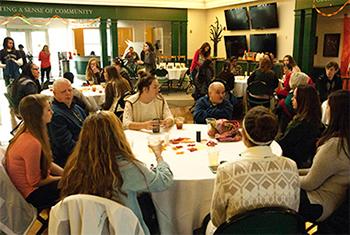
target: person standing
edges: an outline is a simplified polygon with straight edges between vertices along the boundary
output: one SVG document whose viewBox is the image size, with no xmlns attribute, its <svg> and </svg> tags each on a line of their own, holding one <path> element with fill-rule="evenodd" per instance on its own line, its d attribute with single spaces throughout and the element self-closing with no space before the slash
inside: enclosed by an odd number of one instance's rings
<svg viewBox="0 0 350 235">
<path fill-rule="evenodd" d="M 138 61 L 138 64 L 144 65 L 146 72 L 151 73 L 152 73 L 155 71 L 156 67 L 156 56 L 153 45 L 149 42 L 145 42 L 143 48 L 144 56 L 141 56 L 141 60 Z"/>
<path fill-rule="evenodd" d="M 196 75 L 196 74 L 199 70 L 199 69 L 206 59 L 210 57 L 211 49 L 210 43 L 206 42 L 202 44 L 202 46 L 198 49 L 197 49 L 193 57 L 192 64 L 191 62 L 190 71 L 193 79 Z"/>
<path fill-rule="evenodd" d="M 42 50 L 39 54 L 39 61 L 41 61 L 41 82 L 44 83 L 44 78 L 46 73 L 46 78 L 48 82 L 50 79 L 51 64 L 50 61 L 50 53 L 48 45 L 44 45 L 43 49 Z"/>
<path fill-rule="evenodd" d="M 10 37 L 6 37 L 3 42 L 3 48 L 0 52 L 0 68 L 3 68 L 3 75 L 5 82 L 6 86 L 10 85 L 11 81 L 19 77 L 20 74 L 19 69 L 23 64 L 23 61 L 19 53 L 15 48 L 14 40 Z"/>
<path fill-rule="evenodd" d="M 24 50 L 24 46 L 21 44 L 19 44 L 18 47 L 19 48 L 18 52 L 23 61 L 23 65 L 19 67 L 22 69 L 23 70 L 24 65 L 27 64 L 26 54 Z"/>
</svg>

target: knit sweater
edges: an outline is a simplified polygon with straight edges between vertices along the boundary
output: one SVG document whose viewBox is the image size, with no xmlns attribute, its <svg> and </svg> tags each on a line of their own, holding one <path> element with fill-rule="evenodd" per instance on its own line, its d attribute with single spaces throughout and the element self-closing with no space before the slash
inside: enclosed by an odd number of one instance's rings
<svg viewBox="0 0 350 235">
<path fill-rule="evenodd" d="M 290 208 L 297 211 L 299 206 L 299 200 L 300 186 L 298 172 L 295 162 L 287 158 L 277 156 L 272 153 L 270 146 L 258 146 L 249 148 L 241 154 L 241 158 L 235 161 L 226 163 L 219 167 L 217 173 L 211 207 L 211 217 L 214 225 L 218 226 L 228 220 L 233 216 L 246 211 L 258 208 L 266 207 L 279 206 Z"/>
<path fill-rule="evenodd" d="M 346 155 L 343 149 L 338 153 L 338 145 L 340 141 L 340 138 L 332 138 L 318 148 L 311 167 L 307 175 L 300 177 L 301 188 L 305 190 L 311 203 L 322 205 L 323 209 L 322 216 L 317 220 L 322 221 L 334 212 L 341 204 L 345 200 L 347 189 L 350 183 L 350 160 Z"/>
</svg>

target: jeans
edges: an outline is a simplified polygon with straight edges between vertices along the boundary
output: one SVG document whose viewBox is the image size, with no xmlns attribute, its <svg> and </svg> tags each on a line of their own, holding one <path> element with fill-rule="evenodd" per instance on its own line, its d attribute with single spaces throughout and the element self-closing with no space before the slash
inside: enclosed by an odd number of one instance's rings
<svg viewBox="0 0 350 235">
<path fill-rule="evenodd" d="M 11 60 L 7 60 L 6 62 L 6 66 L 3 70 L 3 76 L 5 81 L 5 85 L 8 86 L 11 82 L 11 80 L 13 80 L 19 77 L 20 75 L 19 70 L 19 66 L 15 62 Z"/>
</svg>

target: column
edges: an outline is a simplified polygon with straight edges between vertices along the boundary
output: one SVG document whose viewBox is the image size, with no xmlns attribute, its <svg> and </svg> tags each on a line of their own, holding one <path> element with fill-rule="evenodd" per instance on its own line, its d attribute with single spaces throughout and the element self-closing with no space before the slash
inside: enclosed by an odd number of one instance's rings
<svg viewBox="0 0 350 235">
<path fill-rule="evenodd" d="M 304 11 L 302 10 L 296 10 L 295 13 L 294 41 L 293 48 L 293 57 L 298 65 L 301 66 L 302 62 L 303 46 L 304 23 Z"/>
<path fill-rule="evenodd" d="M 111 19 L 110 33 L 112 42 L 112 58 L 118 57 L 119 56 L 118 45 L 118 23 L 117 19 Z"/>
<path fill-rule="evenodd" d="M 108 52 L 107 48 L 108 44 L 107 39 L 107 19 L 100 19 L 100 28 L 99 26 L 100 31 L 101 49 L 101 59 L 100 64 L 101 62 L 101 67 L 105 67 L 105 66 L 109 65 L 108 60 Z"/>
<path fill-rule="evenodd" d="M 179 36 L 180 30 L 180 23 L 178 22 L 173 22 L 171 23 L 172 39 L 172 55 L 174 56 L 179 55 L 179 46 L 180 34 Z"/>
<path fill-rule="evenodd" d="M 302 71 L 308 74 L 312 71 L 314 59 L 315 36 L 316 32 L 316 25 L 317 15 L 315 10 L 313 9 L 306 9 L 305 12 L 304 31 L 303 40 L 302 53 L 303 51 L 302 58 L 302 62 L 301 67 Z"/>
<path fill-rule="evenodd" d="M 180 25 L 180 54 L 181 56 L 185 55 L 187 58 L 187 22 L 181 22 Z"/>
</svg>

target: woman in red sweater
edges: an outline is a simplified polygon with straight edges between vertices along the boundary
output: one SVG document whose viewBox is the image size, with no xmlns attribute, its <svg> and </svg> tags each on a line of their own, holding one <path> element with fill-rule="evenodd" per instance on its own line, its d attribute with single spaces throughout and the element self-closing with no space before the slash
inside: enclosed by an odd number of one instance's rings
<svg viewBox="0 0 350 235">
<path fill-rule="evenodd" d="M 50 79 L 51 64 L 50 61 L 50 53 L 48 45 L 44 45 L 43 49 L 42 50 L 39 54 L 39 61 L 41 61 L 41 81 L 43 84 L 45 75 L 46 73 L 46 78 L 48 82 Z"/>
<path fill-rule="evenodd" d="M 19 110 L 23 123 L 11 141 L 8 147 L 5 155 L 6 159 L 6 168 L 9 176 L 14 185 L 28 202 L 39 209 L 48 208 L 55 204 L 59 198 L 59 192 L 57 185 L 63 172 L 62 168 L 52 162 L 52 154 L 46 126 L 51 120 L 52 112 L 48 97 L 41 94 L 29 95 L 22 99 L 19 106 Z"/>
</svg>

